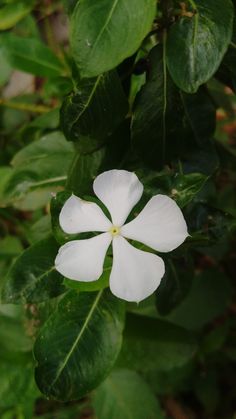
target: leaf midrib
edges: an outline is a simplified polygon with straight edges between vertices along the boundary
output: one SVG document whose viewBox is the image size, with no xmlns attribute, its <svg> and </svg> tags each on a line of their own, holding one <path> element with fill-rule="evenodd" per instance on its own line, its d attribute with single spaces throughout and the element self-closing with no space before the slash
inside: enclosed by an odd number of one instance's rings
<svg viewBox="0 0 236 419">
<path fill-rule="evenodd" d="M 36 60 L 32 59 L 29 58 L 29 56 L 23 53 L 21 52 L 23 51 L 17 52 L 14 48 L 14 57 L 18 58 L 22 59 L 21 58 L 25 59 L 28 63 L 32 63 L 33 65 L 38 64 L 36 65 L 41 65 L 42 67 L 50 69 L 59 73 L 63 70 L 62 69 L 59 65 L 59 62 L 57 66 L 54 62 L 53 64 L 50 62 L 39 59 L 35 55 Z"/>
<path fill-rule="evenodd" d="M 86 103 L 81 111 L 73 122 L 74 125 L 77 121 L 78 121 L 88 108 L 97 89 L 98 84 L 99 85 L 102 75 L 99 75 L 97 78 L 96 82 L 95 82 L 90 94 L 89 93 L 89 97 L 87 99 Z"/>
<path fill-rule="evenodd" d="M 90 49 L 90 54 L 92 57 L 93 53 L 93 52 L 97 45 L 100 39 L 108 25 L 112 17 L 117 5 L 119 1 L 120 0 L 115 0 L 113 4 L 106 20 L 98 35 L 96 40 L 92 46 L 91 51 Z"/>
<path fill-rule="evenodd" d="M 85 321 L 83 326 L 81 329 L 70 350 L 67 354 L 58 371 L 55 377 L 50 386 L 50 391 L 59 378 L 62 372 L 66 366 L 69 361 L 81 338 L 83 336 L 84 332 L 88 325 L 96 308 L 99 301 L 102 295 L 103 291 L 102 289 L 97 295 Z"/>
</svg>

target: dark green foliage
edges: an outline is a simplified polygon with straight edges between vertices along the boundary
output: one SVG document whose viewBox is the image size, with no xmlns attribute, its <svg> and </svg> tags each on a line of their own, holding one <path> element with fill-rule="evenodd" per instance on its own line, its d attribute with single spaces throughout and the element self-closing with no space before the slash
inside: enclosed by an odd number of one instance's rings
<svg viewBox="0 0 236 419">
<path fill-rule="evenodd" d="M 0 150 L 0 417 L 4 419 L 71 419 L 88 417 L 100 419 L 163 419 L 187 416 L 202 419 L 231 419 L 235 416 L 236 328 L 235 316 L 236 168 L 236 47 L 235 0 L 62 0 L 39 2 L 28 0 L 0 0 Z M 97 175 L 111 169 L 123 169 L 135 172 L 144 186 L 144 194 L 130 216 L 136 216 L 150 198 L 157 194 L 164 194 L 174 199 L 182 210 L 188 226 L 189 238 L 173 252 L 163 255 L 166 271 L 159 287 L 154 294 L 139 304 L 125 303 L 112 295 L 109 289 L 109 279 L 112 266 L 112 251 L 109 247 L 101 277 L 93 282 L 74 281 L 63 277 L 55 270 L 55 259 L 60 246 L 71 240 L 82 240 L 93 236 L 93 232 L 70 235 L 63 231 L 58 222 L 61 208 L 72 193 L 83 199 L 95 202 L 107 211 L 93 194 L 93 182 Z M 150 251 L 135 241 L 134 246 Z"/>
</svg>

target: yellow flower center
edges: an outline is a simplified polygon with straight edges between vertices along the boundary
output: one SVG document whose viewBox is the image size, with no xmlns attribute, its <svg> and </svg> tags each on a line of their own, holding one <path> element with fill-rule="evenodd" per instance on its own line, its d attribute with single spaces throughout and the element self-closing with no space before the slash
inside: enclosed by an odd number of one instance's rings
<svg viewBox="0 0 236 419">
<path fill-rule="evenodd" d="M 112 226 L 110 230 L 111 235 L 113 236 L 117 236 L 120 232 L 120 227 L 116 226 Z"/>
</svg>

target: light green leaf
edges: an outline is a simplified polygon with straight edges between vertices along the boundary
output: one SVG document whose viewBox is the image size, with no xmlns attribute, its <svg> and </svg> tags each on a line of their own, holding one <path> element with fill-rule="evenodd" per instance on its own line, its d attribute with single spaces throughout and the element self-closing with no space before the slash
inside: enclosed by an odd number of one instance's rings
<svg viewBox="0 0 236 419">
<path fill-rule="evenodd" d="M 48 47 L 38 40 L 34 38 L 25 38 L 19 37 L 10 32 L 5 34 L 1 35 L 0 46 L 3 47 L 9 62 L 13 68 L 43 77 L 53 77 L 63 75 L 64 70 L 63 66 L 60 61 L 54 53 Z"/>
<path fill-rule="evenodd" d="M 190 93 L 196 92 L 199 86 L 209 80 L 218 68 L 228 47 L 232 37 L 233 21 L 233 6 L 231 0 L 207 0 L 190 0 L 187 6 L 188 16 L 182 16 L 171 28 L 167 40 L 167 64 L 171 75 L 176 84 L 184 91 Z"/>
<path fill-rule="evenodd" d="M 65 401 L 69 400 L 80 399 L 97 386 L 106 378 L 115 362 L 121 346 L 124 317 L 124 305 L 107 290 L 96 293 L 78 293 L 71 290 L 60 302 L 57 309 L 44 325 L 35 343 L 34 354 L 37 362 L 36 371 L 36 381 L 41 391 L 48 397 Z"/>
<path fill-rule="evenodd" d="M 50 192 L 55 192 L 59 186 L 63 186 L 66 182 L 68 169 L 72 161 L 74 154 L 74 149 L 72 144 L 68 143 L 60 132 L 53 132 L 55 133 L 49 134 L 21 149 L 14 157 L 12 161 L 12 165 L 13 167 L 11 176 L 7 180 L 4 190 L 4 199 L 8 202 L 13 202 L 15 204 L 24 200 L 32 192 L 38 189 L 47 191 L 47 201 L 49 200 Z M 39 202 L 39 208 L 42 203 Z M 41 205 L 44 205 L 44 200 Z"/>
<path fill-rule="evenodd" d="M 126 58 L 132 55 L 139 47 L 144 38 L 150 30 L 155 16 L 156 4 L 156 0 L 118 0 L 101 0 L 98 2 L 87 0 L 80 0 L 75 7 L 71 19 L 71 43 L 73 55 L 82 77 L 93 77 L 114 68 Z"/>
<path fill-rule="evenodd" d="M 12 27 L 29 13 L 33 7 L 33 2 L 26 2 L 19 1 L 0 7 L 0 30 L 6 30 L 11 28 Z"/>
<path fill-rule="evenodd" d="M 32 364 L 29 360 L 20 363 L 14 362 L 1 362 L 0 367 L 0 409 L 6 409 L 12 407 L 20 406 L 22 404 L 29 403 L 29 400 L 34 400 L 38 396 L 38 392 L 35 385 L 33 376 L 32 371 Z"/>
<path fill-rule="evenodd" d="M 154 419 L 164 419 L 164 415 L 161 410 L 160 406 L 157 399 L 149 386 L 136 372 L 123 369 L 119 370 L 115 370 L 96 391 L 93 398 L 93 403 L 97 419 Z"/>
</svg>

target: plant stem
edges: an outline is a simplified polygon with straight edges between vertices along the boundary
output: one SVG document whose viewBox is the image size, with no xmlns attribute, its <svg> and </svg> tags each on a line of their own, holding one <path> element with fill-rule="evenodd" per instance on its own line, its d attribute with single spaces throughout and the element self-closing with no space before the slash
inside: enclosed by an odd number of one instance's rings
<svg viewBox="0 0 236 419">
<path fill-rule="evenodd" d="M 24 103 L 10 101 L 8 100 L 0 99 L 0 106 L 8 107 L 9 108 L 18 110 L 23 111 L 31 112 L 36 113 L 42 113 L 40 114 L 46 113 L 52 110 L 53 109 L 44 105 L 36 105 Z"/>
</svg>

